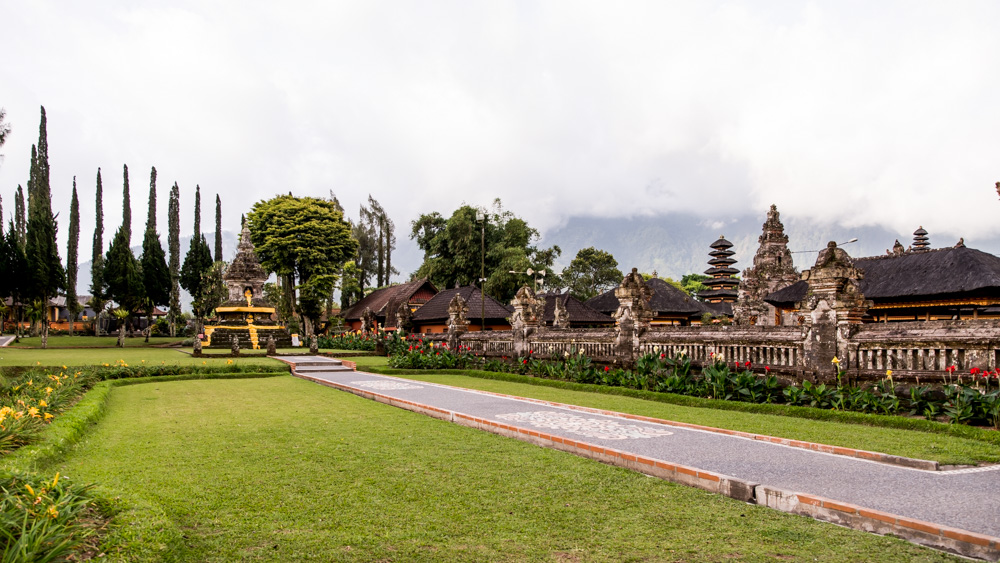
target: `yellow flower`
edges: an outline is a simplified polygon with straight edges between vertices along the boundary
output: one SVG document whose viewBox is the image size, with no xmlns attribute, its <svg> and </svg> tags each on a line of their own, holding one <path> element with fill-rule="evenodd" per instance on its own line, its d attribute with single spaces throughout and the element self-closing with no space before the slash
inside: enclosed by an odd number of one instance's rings
<svg viewBox="0 0 1000 563">
<path fill-rule="evenodd" d="M 233 364 L 233 360 L 232 359 L 228 359 L 227 361 L 227 365 L 228 363 L 229 365 Z"/>
<path fill-rule="evenodd" d="M 47 511 L 47 515 L 52 519 L 56 518 L 59 514 L 54 505 L 50 505 Z"/>
<path fill-rule="evenodd" d="M 26 384 L 30 386 L 33 385 L 33 380 L 29 380 Z"/>
<path fill-rule="evenodd" d="M 890 380 L 892 377 L 892 373 L 893 373 L 891 369 L 886 371 L 886 375 Z"/>
<path fill-rule="evenodd" d="M 837 365 L 839 366 L 840 361 L 836 356 L 832 359 L 832 363 Z"/>
<path fill-rule="evenodd" d="M 62 368 L 64 370 L 68 369 L 66 365 L 63 365 Z"/>
<path fill-rule="evenodd" d="M 50 420 L 55 417 L 53 415 L 49 413 L 45 413 L 44 416 L 44 420 L 48 421 L 49 420 Z"/>
<path fill-rule="evenodd" d="M 204 361 L 201 363 L 204 365 L 207 363 Z"/>
<path fill-rule="evenodd" d="M 39 402 L 39 406 L 44 408 L 48 406 L 46 401 L 44 400 L 40 400 Z"/>
<path fill-rule="evenodd" d="M 33 417 L 38 418 L 39 409 L 36 407 L 32 407 L 28 409 L 28 414 Z"/>
<path fill-rule="evenodd" d="M 40 365 L 40 361 L 36 361 L 36 365 Z"/>
<path fill-rule="evenodd" d="M 52 487 L 55 488 L 58 482 L 60 474 L 57 472 L 54 477 Z"/>
<path fill-rule="evenodd" d="M 53 392 L 53 388 L 51 387 L 46 387 L 45 390 L 47 394 L 51 394 Z"/>
<path fill-rule="evenodd" d="M 32 497 L 36 496 L 34 489 L 29 485 L 28 484 L 24 484 L 26 489 Z"/>
</svg>

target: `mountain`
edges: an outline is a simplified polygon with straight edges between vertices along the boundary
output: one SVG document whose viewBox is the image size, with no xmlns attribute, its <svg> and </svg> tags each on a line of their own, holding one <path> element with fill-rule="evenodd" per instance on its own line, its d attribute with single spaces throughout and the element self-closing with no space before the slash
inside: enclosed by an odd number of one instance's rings
<svg viewBox="0 0 1000 563">
<path fill-rule="evenodd" d="M 745 217 L 713 222 L 690 215 L 671 214 L 657 217 L 635 217 L 624 219 L 573 217 L 563 226 L 543 234 L 540 246 L 559 245 L 563 253 L 557 264 L 557 270 L 568 265 L 580 249 L 592 246 L 611 253 L 616 259 L 622 272 L 627 273 L 633 266 L 646 273 L 658 272 L 659 276 L 677 279 L 688 273 L 701 273 L 708 269 L 709 245 L 722 235 L 733 244 L 734 258 L 738 261 L 733 267 L 743 270 L 751 266 L 765 217 Z M 842 243 L 857 237 L 857 242 L 844 245 L 844 249 L 852 256 L 870 256 L 884 254 L 897 239 L 906 247 L 913 242 L 912 233 L 897 233 L 873 226 L 850 228 L 782 217 L 798 271 L 812 267 L 819 250 L 832 240 Z M 965 242 L 967 246 L 995 254 L 1000 253 L 1000 238 Z M 958 238 L 943 240 L 930 233 L 931 247 L 953 246 Z"/>
</svg>

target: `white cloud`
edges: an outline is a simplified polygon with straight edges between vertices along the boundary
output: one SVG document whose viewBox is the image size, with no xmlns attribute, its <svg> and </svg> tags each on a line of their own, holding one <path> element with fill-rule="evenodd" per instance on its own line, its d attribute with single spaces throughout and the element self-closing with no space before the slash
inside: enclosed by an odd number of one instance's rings
<svg viewBox="0 0 1000 563">
<path fill-rule="evenodd" d="M 409 220 L 432 209 L 447 213 L 462 203 L 485 204 L 497 197 L 540 229 L 555 227 L 572 215 L 621 216 L 692 212 L 712 220 L 747 213 L 758 215 L 776 202 L 785 214 L 853 226 L 878 223 L 908 233 L 917 223 L 939 233 L 992 237 L 1000 228 L 987 221 L 967 223 L 970 210 L 991 209 L 996 203 L 1000 75 L 1000 37 L 992 27 L 1000 10 L 995 3 L 697 2 L 569 2 L 297 3 L 290 7 L 264 3 L 184 3 L 155 7 L 133 3 L 77 5 L 52 1 L 10 4 L 4 8 L 6 53 L 0 72 L 0 101 L 15 128 L 0 166 L 0 193 L 9 212 L 14 186 L 26 183 L 30 145 L 37 140 L 38 105 L 48 108 L 52 189 L 62 217 L 67 216 L 71 177 L 79 177 L 83 219 L 81 256 L 89 256 L 94 173 L 104 169 L 106 226 L 112 232 L 120 220 L 121 164 L 130 164 L 135 232 L 141 232 L 149 166 L 159 169 L 160 231 L 166 231 L 166 190 L 176 180 L 182 189 L 182 205 L 190 206 L 195 183 L 203 186 L 206 219 L 215 193 L 222 194 L 227 229 L 256 201 L 281 192 L 325 196 L 332 188 L 352 215 L 370 192 L 391 212 L 403 239 Z M 192 227 L 187 206 L 181 219 L 186 232 Z"/>
</svg>

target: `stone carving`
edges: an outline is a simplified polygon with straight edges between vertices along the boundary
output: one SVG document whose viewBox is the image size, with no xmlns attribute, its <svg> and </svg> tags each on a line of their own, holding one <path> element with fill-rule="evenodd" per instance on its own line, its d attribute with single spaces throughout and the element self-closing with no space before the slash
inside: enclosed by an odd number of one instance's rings
<svg viewBox="0 0 1000 563">
<path fill-rule="evenodd" d="M 377 319 L 375 315 L 368 306 L 366 307 L 361 316 L 361 329 L 363 333 L 376 332 L 377 328 Z"/>
<path fill-rule="evenodd" d="M 553 326 L 555 328 L 569 328 L 570 324 L 569 318 L 569 314 L 565 306 L 564 299 L 560 295 L 555 296 Z"/>
<path fill-rule="evenodd" d="M 318 354 L 318 340 L 317 336 L 313 335 L 310 338 L 309 350 L 311 354 Z"/>
<path fill-rule="evenodd" d="M 402 331 L 401 334 L 406 334 L 412 331 L 412 312 L 407 302 L 402 301 L 396 311 L 396 324 L 397 330 Z"/>
<path fill-rule="evenodd" d="M 753 265 L 744 271 L 739 285 L 737 302 L 734 306 L 734 322 L 739 325 L 755 325 L 772 326 L 782 324 L 775 307 L 763 301 L 766 296 L 798 281 L 799 276 L 794 267 L 792 256 L 787 246 L 788 239 L 775 204 L 771 206 L 762 228 L 763 232 L 758 239 L 759 246 L 753 260 Z"/>
<path fill-rule="evenodd" d="M 267 355 L 276 355 L 277 349 L 276 342 L 273 335 L 269 335 L 267 341 Z"/>
<path fill-rule="evenodd" d="M 240 350 L 239 340 L 236 335 L 231 335 L 231 354 L 234 356 L 239 356 Z"/>
<path fill-rule="evenodd" d="M 516 330 L 524 330 L 529 331 L 525 334 L 530 334 L 538 326 L 542 316 L 541 311 L 544 311 L 544 300 L 539 300 L 533 290 L 529 287 L 525 285 L 516 293 L 511 303 L 514 308 L 514 312 L 510 319 L 512 327 Z"/>
<path fill-rule="evenodd" d="M 193 356 L 200 357 L 202 354 L 202 343 L 200 338 L 197 334 L 194 339 Z"/>
<path fill-rule="evenodd" d="M 863 273 L 855 267 L 849 255 L 832 241 L 819 254 L 813 268 L 803 273 L 802 278 L 809 283 L 809 292 L 804 300 L 796 304 L 797 311 L 804 319 L 803 324 L 808 332 L 804 343 L 805 363 L 818 366 L 828 366 L 831 377 L 836 372 L 830 363 L 842 348 L 846 350 L 846 343 L 862 320 L 863 315 L 873 303 L 866 301 L 858 283 L 863 279 Z"/>
<path fill-rule="evenodd" d="M 465 299 L 461 295 L 456 294 L 449 303 L 448 310 L 449 317 L 448 322 L 448 341 L 450 349 L 457 350 L 460 340 L 461 335 L 467 331 L 469 323 L 467 316 L 469 308 Z"/>
<path fill-rule="evenodd" d="M 638 273 L 637 268 L 633 268 L 616 289 L 614 293 L 619 302 L 619 306 L 614 315 L 616 321 L 615 334 L 615 344 L 618 354 L 627 366 L 634 361 L 639 339 L 648 329 L 653 315 L 648 306 L 649 301 L 652 297 L 652 290 L 646 285 L 642 276 Z"/>
</svg>

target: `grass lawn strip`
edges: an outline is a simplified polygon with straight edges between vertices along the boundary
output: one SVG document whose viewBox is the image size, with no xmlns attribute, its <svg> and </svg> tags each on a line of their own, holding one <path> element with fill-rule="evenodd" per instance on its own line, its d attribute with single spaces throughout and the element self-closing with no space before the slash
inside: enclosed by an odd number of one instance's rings
<svg viewBox="0 0 1000 563">
<path fill-rule="evenodd" d="M 465 376 L 457 373 L 425 373 L 412 370 L 396 376 L 411 379 L 602 409 L 675 421 L 858 449 L 939 462 L 944 465 L 1000 462 L 1000 445 L 943 434 L 798 418 L 794 417 L 684 406 L 596 392 L 581 391 Z M 384 358 L 358 358 L 358 369 L 395 374 L 399 372 L 379 367 L 384 365 Z"/>
<path fill-rule="evenodd" d="M 135 503 L 155 506 L 188 537 L 169 555 L 176 560 L 223 561 L 250 559 L 265 561 L 311 560 L 560 561 L 796 560 L 857 561 L 878 553 L 880 561 L 944 561 L 957 559 L 891 538 L 873 536 L 758 507 L 517 441 L 443 422 L 320 387 L 290 376 L 249 380 L 158 381 L 114 388 L 104 417 L 56 469 L 78 481 L 94 481 Z M 156 537 L 117 555 L 137 560 L 153 560 L 163 555 L 163 537 Z"/>
<path fill-rule="evenodd" d="M 181 365 L 186 366 L 225 363 L 228 357 L 224 356 L 216 358 L 196 358 L 184 353 L 178 349 L 162 348 L 123 348 L 45 349 L 6 348 L 0 348 L 0 366 L 76 366 L 113 364 L 122 360 L 131 365 L 148 364 Z M 264 357 L 240 357 L 233 359 L 236 364 L 251 365 L 279 364 L 274 360 Z"/>
</svg>

